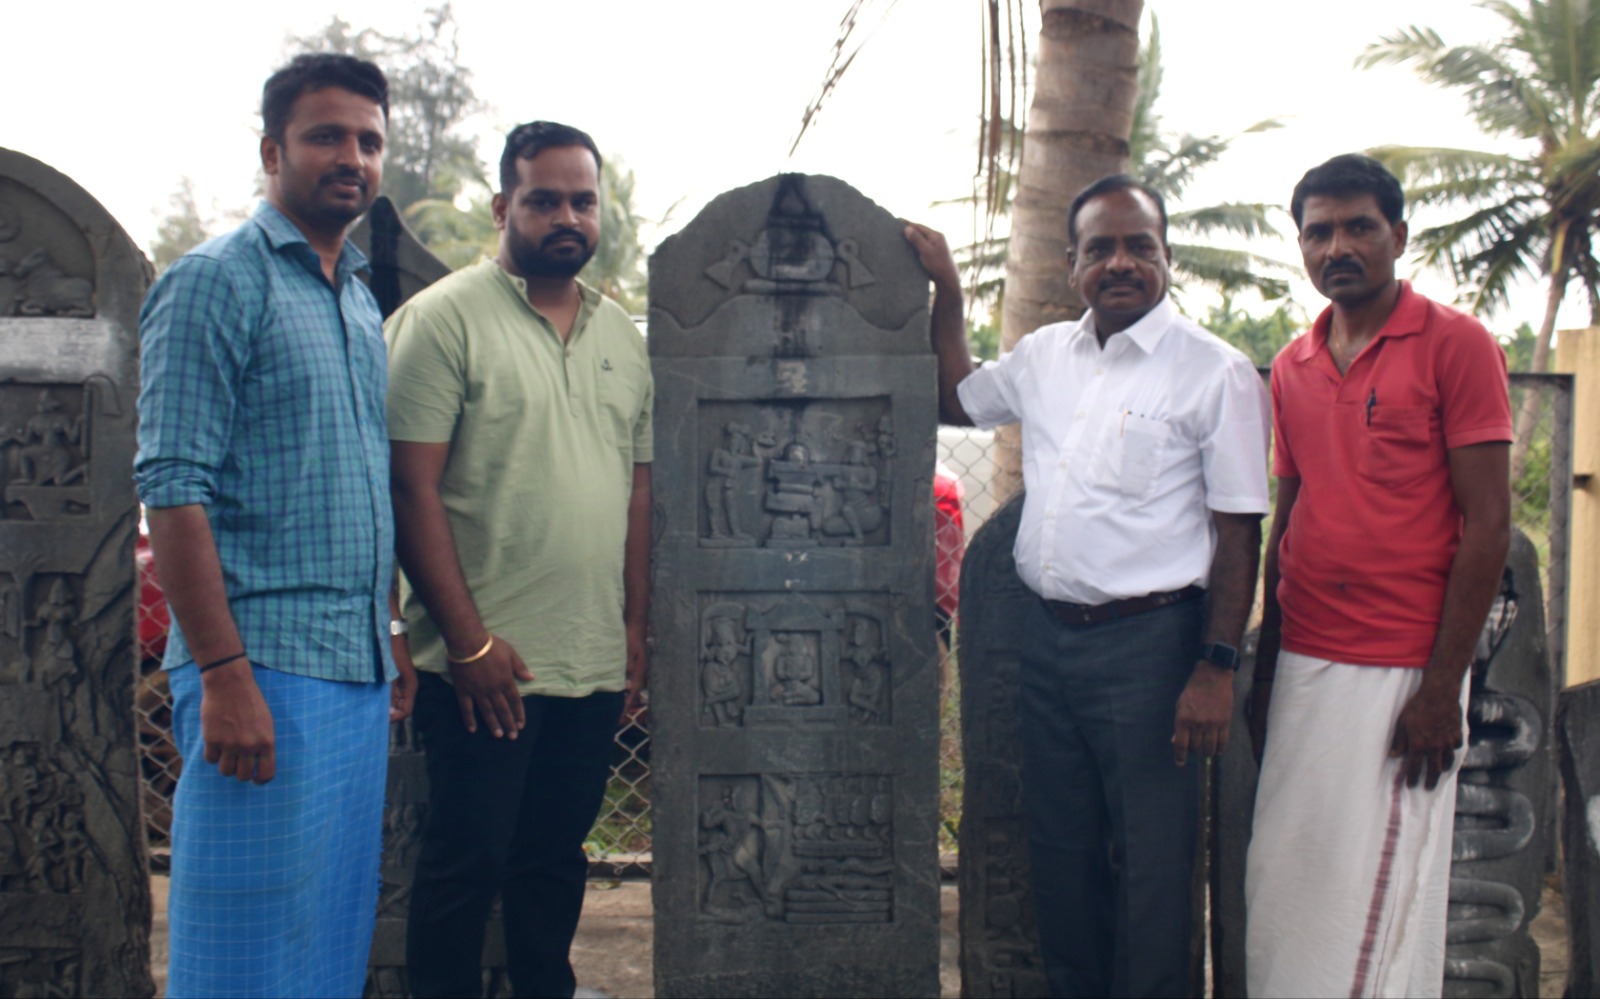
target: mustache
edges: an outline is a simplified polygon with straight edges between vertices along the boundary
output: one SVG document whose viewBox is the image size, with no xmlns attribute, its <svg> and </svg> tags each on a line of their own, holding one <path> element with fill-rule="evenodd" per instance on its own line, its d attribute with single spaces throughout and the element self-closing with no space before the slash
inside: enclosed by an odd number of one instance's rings
<svg viewBox="0 0 1600 999">
<path fill-rule="evenodd" d="M 560 240 L 567 239 L 575 240 L 581 248 L 587 250 L 590 244 L 585 234 L 576 229 L 563 228 L 547 236 L 541 240 L 539 245 L 541 250 L 548 249 Z"/>
<path fill-rule="evenodd" d="M 1343 273 L 1359 275 L 1364 274 L 1364 269 L 1358 262 L 1351 260 L 1342 260 L 1328 263 L 1322 270 L 1322 276 L 1329 277 Z"/>
<path fill-rule="evenodd" d="M 359 171 L 347 168 L 338 168 L 322 176 L 319 180 L 319 186 L 329 186 L 346 181 L 353 181 L 357 183 L 362 191 L 366 191 L 368 185 L 364 177 Z"/>
<path fill-rule="evenodd" d="M 1145 285 L 1142 280 L 1135 278 L 1116 278 L 1112 277 L 1101 280 L 1098 285 L 1099 290 L 1107 290 L 1115 288 L 1129 288 L 1143 290 Z"/>
</svg>

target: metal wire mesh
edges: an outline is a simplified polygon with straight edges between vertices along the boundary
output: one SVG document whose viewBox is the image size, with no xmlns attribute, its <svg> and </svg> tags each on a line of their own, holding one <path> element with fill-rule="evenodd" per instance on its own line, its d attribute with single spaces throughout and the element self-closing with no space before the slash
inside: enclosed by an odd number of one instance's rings
<svg viewBox="0 0 1600 999">
<path fill-rule="evenodd" d="M 939 850 L 946 872 L 954 872 L 963 780 L 957 663 L 960 623 L 954 619 L 961 557 L 966 544 L 999 505 L 993 486 L 996 452 L 992 433 L 941 427 L 938 446 L 939 472 L 936 483 L 937 599 L 940 608 L 941 702 Z M 1570 375 L 1512 375 L 1513 411 L 1527 414 L 1513 482 L 1513 519 L 1538 548 L 1543 575 L 1551 663 L 1558 677 L 1564 676 L 1568 533 L 1571 475 L 1571 418 L 1573 383 Z M 592 876 L 602 878 L 640 877 L 648 872 L 651 849 L 650 762 L 649 716 L 646 709 L 630 717 L 618 730 L 612 776 L 600 815 L 587 840 Z M 165 634 L 166 609 L 148 576 L 148 559 L 140 545 L 142 598 L 139 606 L 142 668 L 137 700 L 142 756 L 146 824 L 151 846 L 159 851 L 168 844 L 172 793 L 182 766 L 170 736 L 171 699 L 157 666 Z"/>
</svg>

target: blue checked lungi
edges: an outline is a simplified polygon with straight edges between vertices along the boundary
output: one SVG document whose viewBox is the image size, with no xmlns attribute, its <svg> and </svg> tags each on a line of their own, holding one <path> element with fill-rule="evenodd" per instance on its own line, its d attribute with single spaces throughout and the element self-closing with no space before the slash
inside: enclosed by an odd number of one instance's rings
<svg viewBox="0 0 1600 999">
<path fill-rule="evenodd" d="M 261 787 L 223 776 L 205 760 L 200 720 L 201 683 L 193 665 L 170 671 L 174 734 L 185 763 L 175 796 L 169 905 L 170 959 L 167 988 L 168 997 L 358 997 L 362 992 L 376 914 L 388 743 L 388 684 L 326 681 L 254 666 L 254 676 L 274 719 L 277 776 Z"/>
</svg>

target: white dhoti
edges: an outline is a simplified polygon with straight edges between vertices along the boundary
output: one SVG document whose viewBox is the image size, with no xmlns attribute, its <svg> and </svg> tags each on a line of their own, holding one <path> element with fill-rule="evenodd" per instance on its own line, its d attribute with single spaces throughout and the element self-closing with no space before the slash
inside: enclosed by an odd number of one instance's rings
<svg viewBox="0 0 1600 999">
<path fill-rule="evenodd" d="M 1441 995 L 1457 770 L 1462 754 L 1434 790 L 1405 786 L 1403 761 L 1387 756 L 1397 718 L 1423 677 L 1421 669 L 1353 666 L 1285 652 L 1280 655 L 1268 719 L 1268 731 L 1246 868 L 1247 984 L 1250 997 L 1435 997 Z"/>
</svg>

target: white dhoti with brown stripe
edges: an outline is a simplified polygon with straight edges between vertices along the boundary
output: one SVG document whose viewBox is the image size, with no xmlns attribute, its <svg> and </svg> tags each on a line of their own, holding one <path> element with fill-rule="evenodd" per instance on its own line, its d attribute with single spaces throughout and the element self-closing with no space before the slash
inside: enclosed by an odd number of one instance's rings
<svg viewBox="0 0 1600 999">
<path fill-rule="evenodd" d="M 1398 714 L 1421 683 L 1423 670 L 1341 664 L 1285 652 L 1278 662 L 1246 871 L 1247 933 L 1247 984 L 1250 997 L 1432 997 L 1441 995 L 1457 767 L 1442 777 L 1434 790 L 1405 786 L 1402 761 L 1387 756 Z"/>
</svg>

